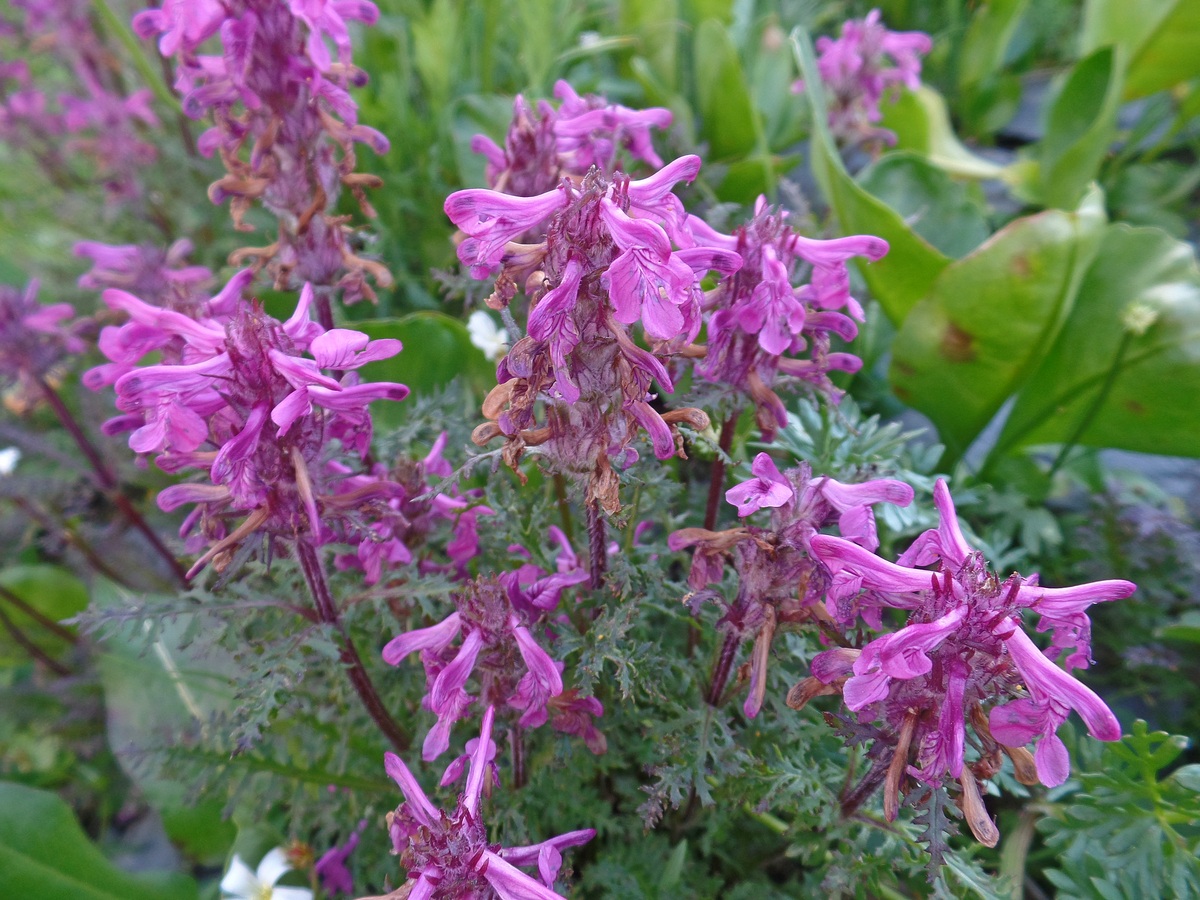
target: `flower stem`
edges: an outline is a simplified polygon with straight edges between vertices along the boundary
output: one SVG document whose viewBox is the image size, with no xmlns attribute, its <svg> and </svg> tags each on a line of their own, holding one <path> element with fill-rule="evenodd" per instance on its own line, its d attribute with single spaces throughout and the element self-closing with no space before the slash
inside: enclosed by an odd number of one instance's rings
<svg viewBox="0 0 1200 900">
<path fill-rule="evenodd" d="M 296 555 L 316 606 L 319 621 L 333 627 L 337 633 L 340 644 L 340 656 L 354 688 L 372 719 L 398 752 L 408 751 L 412 738 L 387 712 L 343 623 L 331 594 L 322 564 L 313 545 L 306 540 L 296 540 Z"/>
<path fill-rule="evenodd" d="M 15 642 L 26 650 L 32 658 L 40 662 L 56 674 L 60 676 L 66 676 L 71 674 L 71 669 L 54 659 L 34 642 L 0 609 L 0 624 L 9 634 Z"/>
<path fill-rule="evenodd" d="M 4 586 L 0 586 L 0 596 L 30 618 L 46 629 L 65 641 L 73 645 L 78 643 L 78 636 L 57 622 L 46 616 L 40 611 L 26 602 L 19 596 Z"/>
<path fill-rule="evenodd" d="M 709 687 L 706 697 L 706 702 L 711 706 L 716 708 L 719 704 L 732 668 L 732 664 L 740 641 L 737 635 L 733 633 L 727 633 L 719 655 L 714 665 Z"/>
<path fill-rule="evenodd" d="M 117 478 L 104 461 L 98 448 L 88 437 L 56 391 L 42 377 L 34 375 L 34 380 L 45 398 L 94 471 L 96 482 L 107 494 L 109 498 L 130 524 L 143 534 L 155 551 L 166 563 L 180 585 L 186 585 L 187 579 L 185 571 L 177 559 L 126 496 L 121 492 Z"/>
<path fill-rule="evenodd" d="M 606 568 L 605 525 L 598 500 L 591 499 L 586 503 L 587 521 L 587 528 L 589 540 L 590 587 L 594 590 L 603 586 L 604 575 Z"/>
<path fill-rule="evenodd" d="M 710 531 L 715 530 L 725 477 L 725 459 L 729 454 L 732 444 L 737 422 L 740 417 L 740 410 L 736 410 L 723 424 L 719 441 L 719 452 L 714 458 L 711 469 L 709 490 L 703 527 Z"/>
</svg>

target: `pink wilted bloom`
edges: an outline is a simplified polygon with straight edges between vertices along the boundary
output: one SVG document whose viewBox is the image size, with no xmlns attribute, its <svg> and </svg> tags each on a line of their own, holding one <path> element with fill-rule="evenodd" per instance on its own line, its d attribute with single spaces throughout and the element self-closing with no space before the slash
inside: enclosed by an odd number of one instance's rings
<svg viewBox="0 0 1200 900">
<path fill-rule="evenodd" d="M 239 249 L 233 259 L 269 268 L 278 286 L 295 289 L 305 282 L 316 286 L 319 318 L 326 327 L 333 327 L 328 294 L 339 287 L 345 303 L 375 297 L 367 277 L 383 288 L 391 284 L 391 275 L 382 264 L 354 254 L 345 217 L 337 212 L 337 197 L 344 188 L 352 192 L 365 216 L 374 217 L 364 189 L 380 185 L 378 177 L 355 172 L 355 146 L 363 143 L 379 154 L 388 152 L 388 142 L 380 132 L 361 123 L 349 88 L 365 83 L 365 74 L 352 64 L 348 21 L 375 22 L 379 10 L 367 0 L 290 0 L 279 2 L 189 0 L 165 3 L 161 9 L 145 11 L 134 18 L 134 29 L 145 38 L 160 33 L 159 52 L 178 61 L 175 87 L 183 97 L 184 112 L 194 119 L 211 114 L 214 125 L 199 138 L 198 147 L 206 155 L 218 154 L 228 173 L 210 186 L 209 197 L 215 204 L 229 200 L 232 220 L 240 231 L 254 230 L 243 218 L 257 202 L 278 218 L 277 238 L 266 247 Z M 212 37 L 220 38 L 220 55 L 201 54 L 200 48 Z"/>
<path fill-rule="evenodd" d="M 829 98 L 829 125 L 834 135 L 848 144 L 877 139 L 893 144 L 896 138 L 891 132 L 872 125 L 881 119 L 880 102 L 890 92 L 894 92 L 902 85 L 914 91 L 920 86 L 921 57 L 932 49 L 932 40 L 922 32 L 891 32 L 881 23 L 880 11 L 871 10 L 865 19 L 845 21 L 838 39 L 823 37 L 817 39 L 818 68 Z"/>
<path fill-rule="evenodd" d="M 484 704 L 502 704 L 519 713 L 520 727 L 537 728 L 549 719 L 549 703 L 563 692 L 562 663 L 551 658 L 533 634 L 544 634 L 564 590 L 589 578 L 580 568 L 548 575 L 536 565 L 528 564 L 498 577 L 482 577 L 466 584 L 454 597 L 457 609 L 440 623 L 400 634 L 383 647 L 383 661 L 396 666 L 412 652 L 420 652 L 428 687 L 424 705 L 437 715 L 437 721 L 424 740 L 423 759 L 433 760 L 449 747 L 451 728 L 478 698 L 466 690 L 467 681 L 476 672 Z M 589 736 L 575 726 L 563 729 Z"/>
<path fill-rule="evenodd" d="M 864 311 L 850 293 L 848 262 L 854 255 L 877 261 L 889 251 L 887 241 L 867 235 L 825 240 L 806 238 L 788 223 L 788 212 L 769 208 L 764 197 L 758 199 L 753 219 L 736 229 L 732 236 L 720 234 L 695 216 L 688 216 L 682 230 L 689 247 L 736 251 L 743 261 L 741 268 L 723 277 L 716 289 L 704 295 L 703 308 L 707 323 L 707 346 L 690 348 L 689 356 L 700 357 L 695 370 L 708 381 L 726 386 L 739 405 L 748 399 L 756 408 L 758 425 L 768 440 L 786 423 L 786 410 L 777 392 L 784 387 L 809 385 L 836 399 L 840 396 L 828 378 L 833 371 L 857 371 L 862 362 L 851 354 L 833 350 L 832 337 L 851 342 L 856 336 Z"/>
<path fill-rule="evenodd" d="M 531 846 L 505 848 L 489 843 L 481 812 L 481 804 L 494 745 L 491 739 L 495 708 L 489 706 L 484 714 L 480 735 L 470 759 L 465 786 L 454 809 L 449 812 L 437 809 L 400 758 L 390 752 L 385 754 L 385 768 L 404 794 L 405 801 L 386 817 L 392 846 L 408 876 L 409 900 L 487 900 L 496 896 L 508 900 L 564 900 L 552 889 L 562 864 L 562 851 L 586 843 L 596 834 L 593 829 L 573 831 Z M 526 874 L 517 867 L 537 866 L 538 880 Z"/>
<path fill-rule="evenodd" d="M 691 408 L 662 413 L 652 405 L 655 384 L 664 393 L 675 385 L 662 362 L 692 340 L 700 329 L 701 282 L 710 270 L 733 272 L 741 262 L 735 251 L 712 247 L 679 251 L 683 214 L 672 190 L 679 181 L 694 179 L 700 167 L 697 156 L 681 157 L 645 179 L 633 180 L 619 172 L 610 176 L 593 167 L 581 180 L 565 179 L 556 188 L 532 197 L 515 197 L 484 190 L 461 191 L 447 198 L 446 213 L 465 235 L 458 248 L 460 259 L 478 278 L 500 267 L 490 305 L 507 307 L 521 285 L 529 299 L 528 334 L 515 342 L 496 370 L 498 383 L 482 406 L 487 422 L 477 428 L 472 439 L 482 445 L 497 437 L 505 437 L 504 457 L 514 468 L 528 449 L 552 469 L 587 482 L 588 501 L 614 513 L 620 507 L 615 469 L 630 464 L 634 437 L 645 431 L 659 460 L 683 451 L 674 425 L 685 423 L 701 430 L 709 424 L 706 414 Z M 652 347 L 648 352 L 634 342 L 630 327 L 639 321 Z"/>
<path fill-rule="evenodd" d="M 777 627 L 813 621 L 813 613 L 831 577 L 811 547 L 821 536 L 818 531 L 837 522 L 847 537 L 873 549 L 878 545 L 871 506 L 882 501 L 906 507 L 914 495 L 910 486 L 892 479 L 878 479 L 850 486 L 826 477 L 813 477 L 807 463 L 781 474 L 765 453 L 757 456 L 753 470 L 759 477 L 728 492 L 727 499 L 739 507 L 739 515 L 748 515 L 758 509 L 771 509 L 770 528 L 746 526 L 717 533 L 692 527 L 672 533 L 668 543 L 672 550 L 695 547 L 689 582 L 693 610 L 705 601 L 716 602 L 724 611 L 716 626 L 727 636 L 714 674 L 709 702 L 715 705 L 739 645 L 751 639 L 754 643 L 749 670 L 749 694 L 742 707 L 747 716 L 755 717 L 764 702 L 771 645 Z M 732 604 L 706 585 L 720 581 L 725 563 L 731 559 L 738 574 L 738 593 Z"/>
<path fill-rule="evenodd" d="M 820 653 L 812 662 L 813 680 L 840 693 L 861 724 L 878 723 L 876 734 L 886 735 L 890 744 L 872 750 L 872 758 L 888 765 L 884 810 L 893 819 L 907 774 L 933 785 L 958 780 L 966 798 L 977 793 L 976 779 L 988 779 L 999 769 L 1002 751 L 1014 759 L 1019 777 L 1028 777 L 1032 768 L 1025 745 L 1037 741 L 1035 778 L 1050 787 L 1064 782 L 1070 769 L 1065 749 L 1055 733 L 1072 708 L 1079 711 L 1094 738 L 1119 740 L 1121 727 L 1101 699 L 1057 664 L 1062 646 L 1087 657 L 1085 606 L 1129 596 L 1135 585 L 1117 579 L 1067 588 L 1040 588 L 1036 578 L 1012 574 L 1002 582 L 965 540 L 946 483 L 939 479 L 934 490 L 941 524 L 920 536 L 895 565 L 844 539 L 823 535 L 812 537 L 811 550 L 831 573 L 826 612 L 847 629 L 859 614 L 877 629 L 884 607 L 909 611 L 907 626 L 869 641 L 859 649 L 841 648 Z M 1069 640 L 1058 640 L 1043 654 L 1022 629 L 1021 613 L 1043 610 L 1042 628 L 1065 629 Z M 996 831 L 985 816 L 971 825 L 980 841 L 994 843 Z M 966 727 L 971 724 L 977 756 L 967 759 Z M 798 687 L 798 696 L 814 696 L 813 689 Z M 934 570 L 909 567 L 934 563 Z"/>
</svg>

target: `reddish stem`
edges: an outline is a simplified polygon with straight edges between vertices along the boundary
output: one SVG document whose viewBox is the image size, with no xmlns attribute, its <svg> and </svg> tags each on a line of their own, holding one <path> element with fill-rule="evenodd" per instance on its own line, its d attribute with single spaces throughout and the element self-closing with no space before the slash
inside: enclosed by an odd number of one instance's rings
<svg viewBox="0 0 1200 900">
<path fill-rule="evenodd" d="M 347 671 L 352 684 L 372 719 L 398 752 L 408 751 L 412 738 L 388 713 L 342 621 L 326 580 L 324 570 L 315 548 L 306 540 L 298 540 L 296 544 L 296 555 L 316 605 L 319 621 L 334 628 L 340 640 L 340 658 Z"/>
<path fill-rule="evenodd" d="M 732 633 L 727 633 L 719 655 L 714 666 L 706 699 L 709 706 L 718 707 L 730 674 L 736 651 L 740 642 L 738 637 Z"/>
<path fill-rule="evenodd" d="M 39 376 L 33 376 L 47 402 L 55 412 L 64 428 L 71 436 L 94 471 L 96 482 L 108 495 L 110 499 L 130 524 L 143 534 L 160 557 L 165 561 L 180 585 L 187 585 L 186 572 L 176 558 L 125 495 L 121 491 L 116 477 L 103 460 L 99 450 L 86 435 L 78 422 L 54 389 Z"/>
<path fill-rule="evenodd" d="M 599 502 L 595 500 L 589 500 L 586 505 L 587 519 L 587 528 L 589 540 L 590 587 L 594 590 L 603 586 L 604 576 L 606 569 L 607 556 L 605 542 L 605 524 L 600 508 Z"/>
<path fill-rule="evenodd" d="M 711 470 L 709 490 L 703 527 L 710 531 L 714 530 L 722 497 L 725 477 L 725 458 L 729 455 L 740 414 L 739 409 L 726 420 L 722 427 L 719 443 L 720 452 L 714 458 Z"/>
<path fill-rule="evenodd" d="M 51 657 L 25 634 L 4 612 L 0 609 L 0 623 L 18 645 L 24 648 L 32 657 L 42 663 L 59 676 L 66 676 L 71 674 L 71 670 Z"/>
</svg>

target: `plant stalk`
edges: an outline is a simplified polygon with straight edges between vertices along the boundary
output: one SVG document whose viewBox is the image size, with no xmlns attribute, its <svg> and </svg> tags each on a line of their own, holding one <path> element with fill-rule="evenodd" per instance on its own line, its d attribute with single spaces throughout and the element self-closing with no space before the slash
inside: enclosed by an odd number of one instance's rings
<svg viewBox="0 0 1200 900">
<path fill-rule="evenodd" d="M 105 463 L 98 448 L 88 437 L 56 391 L 40 376 L 34 375 L 34 380 L 44 397 L 93 469 L 96 481 L 130 524 L 144 535 L 156 552 L 167 564 L 178 583 L 184 587 L 187 583 L 186 572 L 176 558 L 125 495 L 121 492 L 117 478 Z"/>
<path fill-rule="evenodd" d="M 341 619 L 327 582 L 322 564 L 314 547 L 306 540 L 296 540 L 296 556 L 313 597 L 320 622 L 332 626 L 337 633 L 340 644 L 340 658 L 346 669 L 352 684 L 368 713 L 382 732 L 398 752 L 406 752 L 411 744 L 411 737 L 388 713 Z"/>
</svg>

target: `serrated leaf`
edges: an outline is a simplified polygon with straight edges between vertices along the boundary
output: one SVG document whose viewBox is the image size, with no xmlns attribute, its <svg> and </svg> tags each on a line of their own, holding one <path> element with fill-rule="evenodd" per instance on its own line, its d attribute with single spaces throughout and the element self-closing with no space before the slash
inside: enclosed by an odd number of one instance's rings
<svg viewBox="0 0 1200 900">
<path fill-rule="evenodd" d="M 812 108 L 813 137 L 810 143 L 810 162 L 814 177 L 834 212 L 845 234 L 872 234 L 886 239 L 891 247 L 888 255 L 874 263 L 860 265 L 865 281 L 893 323 L 901 323 L 916 303 L 928 294 L 935 280 L 952 261 L 907 226 L 900 214 L 856 183 L 846 170 L 827 127 L 827 111 L 823 94 L 816 88 L 821 82 L 809 36 L 801 29 L 795 29 L 790 40 L 807 88 L 804 93 Z"/>
<path fill-rule="evenodd" d="M 915 306 L 894 339 L 891 376 L 897 396 L 934 420 L 952 458 L 957 460 L 1007 400 L 1038 370 L 1072 309 L 1082 278 L 1098 247 L 1105 220 L 1099 192 L 1093 192 L 1076 212 L 1048 211 L 1011 222 L 971 254 L 947 267 L 932 286 L 929 295 Z"/>
<path fill-rule="evenodd" d="M 198 895 L 197 884 L 182 874 L 131 875 L 115 868 L 87 838 L 71 810 L 57 795 L 17 784 L 0 782 L 0 897 L 43 900 L 194 900 Z"/>
<path fill-rule="evenodd" d="M 1200 391 L 1200 271 L 1192 248 L 1157 229 L 1134 229 L 1120 223 L 1107 229 L 1098 254 L 1079 288 L 1079 298 L 1055 343 L 1028 381 L 1006 422 L 996 447 L 1000 453 L 1019 445 L 1071 441 L 1087 445 L 1186 456 L 1200 455 L 1194 400 Z"/>
</svg>

